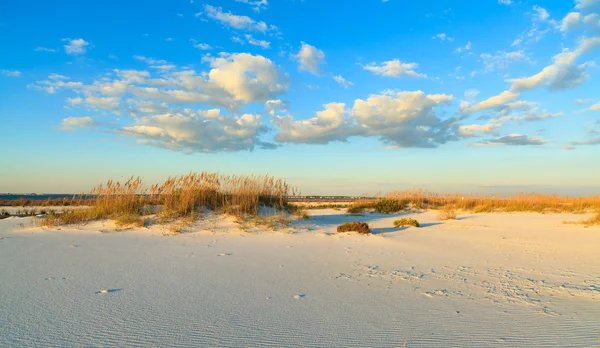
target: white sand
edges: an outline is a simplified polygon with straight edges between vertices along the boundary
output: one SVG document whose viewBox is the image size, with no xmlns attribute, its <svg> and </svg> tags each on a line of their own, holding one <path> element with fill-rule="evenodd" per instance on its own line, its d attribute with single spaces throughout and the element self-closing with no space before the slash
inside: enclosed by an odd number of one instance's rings
<svg viewBox="0 0 600 348">
<path fill-rule="evenodd" d="M 335 210 L 317 210 L 310 221 L 295 223 L 294 234 L 277 232 L 243 233 L 231 219 L 199 222 L 193 232 L 164 237 L 160 227 L 99 234 L 112 228 L 111 224 L 95 223 L 79 229 L 75 227 L 50 230 L 27 227 L 29 218 L 0 219 L 0 346 L 264 346 L 515 347 L 590 347 L 599 345 L 600 313 L 600 228 L 561 224 L 563 220 L 582 220 L 586 215 L 495 214 L 462 216 L 459 221 L 437 221 L 435 212 L 409 215 L 424 223 L 422 228 L 390 229 L 395 216 L 367 215 L 359 219 L 368 221 L 377 234 L 369 236 L 331 234 L 339 223 L 355 219 Z"/>
</svg>

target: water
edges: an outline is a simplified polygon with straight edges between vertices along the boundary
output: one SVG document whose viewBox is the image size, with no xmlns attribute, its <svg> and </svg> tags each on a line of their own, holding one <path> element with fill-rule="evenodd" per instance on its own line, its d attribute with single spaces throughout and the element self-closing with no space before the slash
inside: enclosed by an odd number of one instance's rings
<svg viewBox="0 0 600 348">
<path fill-rule="evenodd" d="M 65 199 L 70 199 L 77 195 L 71 194 L 0 194 L 0 200 L 12 200 L 25 199 L 32 200 Z"/>
</svg>

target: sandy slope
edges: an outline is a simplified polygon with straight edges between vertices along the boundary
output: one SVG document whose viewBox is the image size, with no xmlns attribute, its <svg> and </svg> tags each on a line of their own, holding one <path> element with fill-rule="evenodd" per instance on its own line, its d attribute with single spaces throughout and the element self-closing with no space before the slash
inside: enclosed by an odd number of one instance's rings
<svg viewBox="0 0 600 348">
<path fill-rule="evenodd" d="M 561 224 L 563 220 L 580 220 L 586 216 L 564 215 L 514 214 L 463 215 L 459 221 L 437 222 L 435 211 L 411 215 L 423 223 L 423 228 L 390 229 L 395 216 L 369 215 L 362 217 L 376 229 L 373 236 L 331 235 L 337 224 L 354 218 L 333 210 L 321 210 L 309 222 L 299 222 L 287 233 L 276 232 L 244 233 L 230 219 L 198 223 L 194 232 L 164 238 L 159 227 L 101 234 L 112 226 L 98 223 L 79 228 L 44 230 L 27 227 L 28 219 L 11 218 L 0 221 L 0 346 L 298 346 L 309 346 L 508 347 L 582 347 L 599 346 L 600 312 L 600 229 Z"/>
</svg>

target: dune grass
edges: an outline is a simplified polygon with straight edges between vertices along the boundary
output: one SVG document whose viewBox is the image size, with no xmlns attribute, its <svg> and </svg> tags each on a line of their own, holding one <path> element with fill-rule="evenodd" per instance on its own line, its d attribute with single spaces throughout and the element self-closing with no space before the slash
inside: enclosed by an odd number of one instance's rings
<svg viewBox="0 0 600 348">
<path fill-rule="evenodd" d="M 450 205 L 441 208 L 438 213 L 438 219 L 443 221 L 444 220 L 456 220 L 457 218 L 457 212 L 455 208 L 454 210 L 454 207 Z"/>
<path fill-rule="evenodd" d="M 233 215 L 241 219 L 259 216 L 261 207 L 269 207 L 280 214 L 286 214 L 290 207 L 286 198 L 294 191 L 285 181 L 268 176 L 241 176 L 202 172 L 170 177 L 162 184 L 155 184 L 146 188 L 139 177 L 132 177 L 124 183 L 110 180 L 105 184 L 98 185 L 91 191 L 87 202 L 90 208 L 48 214 L 39 222 L 43 226 L 50 226 L 81 223 L 101 219 L 113 219 L 122 224 L 132 223 L 140 225 L 141 216 L 145 214 L 148 206 L 160 206 L 160 220 L 164 222 L 185 218 L 195 219 L 201 216 L 206 209 L 216 212 Z"/>
<path fill-rule="evenodd" d="M 410 191 L 393 192 L 381 198 L 355 201 L 349 206 L 348 212 L 352 214 L 358 214 L 368 210 L 379 212 L 390 212 L 392 209 L 382 209 L 382 207 L 390 207 L 394 205 L 389 201 L 397 201 L 397 207 L 402 207 L 403 210 L 410 209 L 442 209 L 446 207 L 451 207 L 456 211 L 468 211 L 477 213 L 490 212 L 524 212 L 557 213 L 565 212 L 576 213 L 582 213 L 600 209 L 600 195 L 592 196 L 583 196 L 577 197 L 539 194 L 535 193 L 523 193 L 512 195 L 472 195 L 450 194 L 440 194 L 422 190 Z"/>
<path fill-rule="evenodd" d="M 420 227 L 420 223 L 415 219 L 411 218 L 401 218 L 403 219 L 395 220 L 393 223 L 396 228 L 406 226 Z"/>
<path fill-rule="evenodd" d="M 338 226 L 337 228 L 337 232 L 339 233 L 346 232 L 356 232 L 360 234 L 370 234 L 371 232 L 370 228 L 366 222 L 361 222 L 356 221 L 352 222 L 348 222 Z"/>
</svg>

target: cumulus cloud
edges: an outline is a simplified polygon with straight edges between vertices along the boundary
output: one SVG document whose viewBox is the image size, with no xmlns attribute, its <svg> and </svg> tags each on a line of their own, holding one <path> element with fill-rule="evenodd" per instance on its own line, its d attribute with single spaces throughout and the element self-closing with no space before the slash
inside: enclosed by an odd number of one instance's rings
<svg viewBox="0 0 600 348">
<path fill-rule="evenodd" d="M 223 12 L 222 8 L 209 5 L 204 5 L 204 13 L 197 13 L 196 16 L 204 15 L 209 18 L 229 27 L 240 30 L 256 31 L 261 32 L 274 31 L 278 29 L 275 26 L 269 25 L 262 21 L 257 21 L 247 16 L 237 15 L 230 12 Z"/>
<path fill-rule="evenodd" d="M 66 53 L 70 55 L 80 55 L 85 54 L 88 48 L 91 47 L 89 42 L 88 42 L 81 38 L 75 39 L 67 38 L 62 40 L 67 42 L 67 43 L 64 47 Z"/>
<path fill-rule="evenodd" d="M 548 142 L 548 141 L 540 137 L 524 135 L 512 133 L 504 136 L 481 141 L 469 144 L 471 146 L 515 146 L 542 145 Z"/>
<path fill-rule="evenodd" d="M 316 75 L 320 75 L 320 70 L 319 66 L 324 63 L 325 56 L 324 52 L 304 42 L 301 42 L 301 47 L 298 53 L 294 57 L 298 60 L 299 64 L 299 70 L 304 70 Z"/>
<path fill-rule="evenodd" d="M 587 9 L 594 7 L 597 5 L 597 0 L 575 0 L 576 5 L 575 8 L 580 10 Z"/>
<path fill-rule="evenodd" d="M 261 101 L 265 101 L 271 99 L 287 90 L 288 86 L 287 78 L 282 74 L 271 60 L 259 55 L 253 55 L 245 53 L 239 53 L 237 54 L 226 54 L 219 58 L 210 59 L 210 63 L 213 68 L 208 75 L 211 82 L 220 87 L 231 94 L 235 100 L 244 102 Z"/>
<path fill-rule="evenodd" d="M 305 120 L 296 121 L 292 116 L 276 117 L 272 121 L 279 131 L 275 138 L 276 141 L 284 143 L 326 144 L 333 141 L 346 141 L 348 137 L 357 134 L 358 129 L 352 125 L 349 119 L 345 117 L 344 103 L 331 103 L 324 105 L 324 110 L 317 112 L 315 117 Z"/>
<path fill-rule="evenodd" d="M 336 81 L 334 82 L 336 82 L 345 88 L 347 88 L 355 85 L 351 82 L 345 79 L 340 75 L 335 75 L 331 77 Z"/>
<path fill-rule="evenodd" d="M 457 120 L 453 117 L 442 119 L 436 110 L 437 107 L 449 104 L 453 99 L 452 95 L 436 94 L 427 95 L 421 91 L 408 92 L 389 90 L 377 95 L 372 95 L 365 99 L 356 99 L 352 108 L 345 110 L 345 103 L 332 103 L 324 105 L 325 109 L 317 113 L 315 117 L 305 120 L 296 120 L 292 116 L 276 117 L 272 122 L 279 130 L 276 140 L 282 142 L 317 144 L 324 144 L 334 141 L 347 141 L 350 136 L 371 137 L 377 138 L 390 148 L 422 147 L 426 148 L 435 147 L 450 141 L 458 139 L 458 127 Z"/>
<path fill-rule="evenodd" d="M 578 12 L 570 12 L 563 18 L 562 23 L 560 29 L 562 31 L 573 31 L 579 28 L 580 25 L 582 20 L 581 14 Z"/>
<path fill-rule="evenodd" d="M 8 70 L 0 69 L 0 74 L 5 76 L 12 77 L 19 77 L 21 76 L 21 72 L 18 70 Z"/>
<path fill-rule="evenodd" d="M 380 66 L 375 62 L 368 64 L 363 66 L 363 69 L 370 71 L 377 75 L 384 76 L 394 77 L 399 78 L 397 77 L 405 76 L 419 78 L 426 78 L 428 75 L 417 73 L 415 70 L 420 66 L 416 63 L 403 63 L 398 59 L 392 59 L 394 60 L 382 62 Z"/>
<path fill-rule="evenodd" d="M 204 111 L 163 114 L 138 118 L 135 125 L 120 128 L 117 133 L 122 135 L 136 138 L 138 143 L 163 148 L 174 151 L 211 153 L 224 151 L 228 152 L 246 150 L 251 151 L 257 148 L 275 148 L 274 144 L 260 141 L 258 136 L 267 131 L 266 127 L 262 124 L 260 115 L 248 114 L 228 117 L 220 115 L 218 108 Z"/>
<path fill-rule="evenodd" d="M 64 118 L 61 123 L 60 129 L 64 131 L 68 131 L 70 132 L 75 131 L 76 128 L 93 127 L 97 126 L 97 122 L 93 119 L 88 116 L 86 117 L 72 117 Z"/>
</svg>

